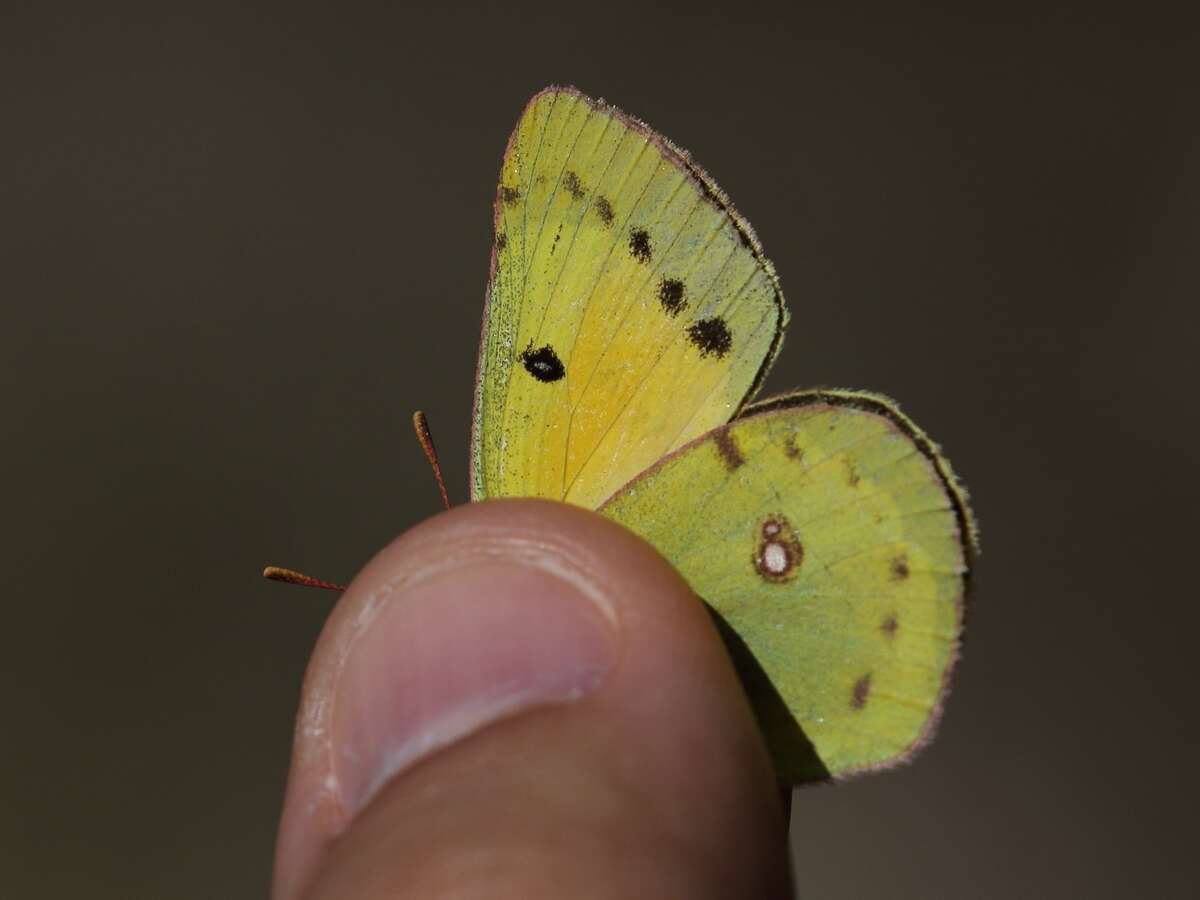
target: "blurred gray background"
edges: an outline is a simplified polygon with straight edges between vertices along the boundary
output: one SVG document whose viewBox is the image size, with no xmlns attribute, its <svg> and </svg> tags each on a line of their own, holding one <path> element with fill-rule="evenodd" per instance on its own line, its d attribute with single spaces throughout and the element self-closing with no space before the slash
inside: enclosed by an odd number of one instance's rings
<svg viewBox="0 0 1200 900">
<path fill-rule="evenodd" d="M 794 321 L 765 393 L 814 384 L 872 388 L 892 396 L 941 442 L 971 490 L 984 536 L 965 655 L 938 742 L 906 770 L 797 794 L 792 829 L 799 892 L 820 897 L 1182 896 L 1189 886 L 1196 826 L 1196 450 L 1195 374 L 1200 194 L 1197 30 L 1141 7 L 1127 20 L 1003 7 L 1004 16 L 921 17 L 886 6 L 825 9 L 608 1 L 597 4 L 464 4 L 442 9 L 308 4 L 6 4 L 0 16 L 0 257 L 6 621 L 0 683 L 0 893 L 7 897 L 260 897 L 266 891 L 301 673 L 332 596 L 258 580 L 267 561 L 345 580 L 386 541 L 438 509 L 437 494 L 408 424 L 415 407 L 428 411 L 453 493 L 465 499 L 468 422 L 499 156 L 524 101 L 545 83 L 573 83 L 636 114 L 696 154 L 754 224 L 781 275 Z"/>
</svg>

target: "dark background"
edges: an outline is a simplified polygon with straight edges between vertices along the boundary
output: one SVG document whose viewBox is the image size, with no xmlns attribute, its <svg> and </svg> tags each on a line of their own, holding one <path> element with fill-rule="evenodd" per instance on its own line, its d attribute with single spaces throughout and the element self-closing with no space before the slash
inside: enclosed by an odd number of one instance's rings
<svg viewBox="0 0 1200 900">
<path fill-rule="evenodd" d="M 265 894 L 301 674 L 332 596 L 257 580 L 267 561 L 345 579 L 388 539 L 437 510 L 436 492 L 408 425 L 413 408 L 429 412 L 453 493 L 465 498 L 468 423 L 495 182 L 505 141 L 527 97 L 548 82 L 568 82 L 615 102 L 695 152 L 753 223 L 780 272 L 794 321 L 766 393 L 816 384 L 872 388 L 893 396 L 942 443 L 971 490 L 984 537 L 965 655 L 939 740 L 908 769 L 797 795 L 792 829 L 798 887 L 810 897 L 1184 894 L 1196 832 L 1196 414 L 1194 406 L 1200 210 L 1197 31 L 1181 19 L 1039 12 L 932 18 L 848 6 L 839 13 L 604 0 L 601 4 L 479 5 L 442 11 L 286 4 L 272 10 L 208 4 L 6 7 L 0 15 L 0 263 L 6 610 L 0 684 L 0 892 L 12 897 L 256 897 Z"/>
</svg>

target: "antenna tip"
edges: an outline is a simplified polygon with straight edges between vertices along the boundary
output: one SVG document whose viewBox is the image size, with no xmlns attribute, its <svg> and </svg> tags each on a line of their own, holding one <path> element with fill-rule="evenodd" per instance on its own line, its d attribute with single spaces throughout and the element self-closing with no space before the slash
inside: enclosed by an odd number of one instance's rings
<svg viewBox="0 0 1200 900">
<path fill-rule="evenodd" d="M 340 584 L 318 579 L 290 569 L 274 566 L 266 566 L 263 570 L 262 574 L 264 578 L 297 585 L 322 588 L 337 591 L 344 591 L 347 586 Z"/>
</svg>

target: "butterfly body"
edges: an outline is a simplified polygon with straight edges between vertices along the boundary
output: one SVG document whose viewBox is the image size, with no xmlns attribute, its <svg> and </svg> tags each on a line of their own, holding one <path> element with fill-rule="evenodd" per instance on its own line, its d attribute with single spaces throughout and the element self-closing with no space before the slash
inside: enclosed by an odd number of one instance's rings
<svg viewBox="0 0 1200 900">
<path fill-rule="evenodd" d="M 570 88 L 549 88 L 533 98 L 518 122 L 504 156 L 495 209 L 495 238 L 482 337 L 472 433 L 472 498 L 538 495 L 596 509 L 646 538 L 676 566 L 714 611 L 782 777 L 794 782 L 840 777 L 902 760 L 926 740 L 936 721 L 961 634 L 963 598 L 976 535 L 964 494 L 934 444 L 888 400 L 847 390 L 804 392 L 746 407 L 781 346 L 787 314 L 778 280 L 752 229 L 698 164 L 651 128 Z"/>
</svg>

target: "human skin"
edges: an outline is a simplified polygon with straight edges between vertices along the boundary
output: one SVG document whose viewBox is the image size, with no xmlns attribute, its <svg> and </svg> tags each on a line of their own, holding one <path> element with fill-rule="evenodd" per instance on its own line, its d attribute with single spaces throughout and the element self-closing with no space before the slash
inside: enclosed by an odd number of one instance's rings
<svg viewBox="0 0 1200 900">
<path fill-rule="evenodd" d="M 667 562 L 630 532 L 588 511 L 542 500 L 504 500 L 462 506 L 413 528 L 378 554 L 349 585 L 318 640 L 306 675 L 275 859 L 274 900 L 310 898 L 790 897 L 786 827 L 768 757 L 724 649 L 702 603 Z"/>
</svg>

